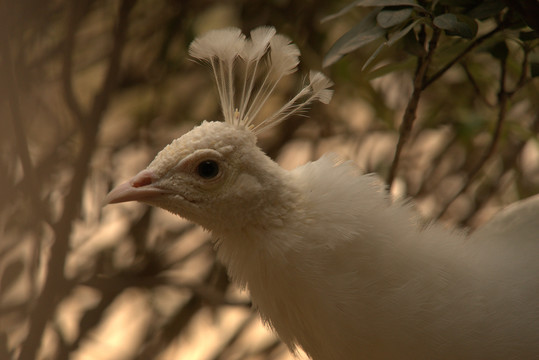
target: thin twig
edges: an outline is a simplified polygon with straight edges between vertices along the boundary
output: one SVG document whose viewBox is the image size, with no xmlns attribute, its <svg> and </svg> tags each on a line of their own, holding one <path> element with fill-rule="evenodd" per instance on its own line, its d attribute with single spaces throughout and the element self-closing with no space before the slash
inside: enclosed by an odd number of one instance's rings
<svg viewBox="0 0 539 360">
<path fill-rule="evenodd" d="M 467 65 L 464 61 L 461 64 L 469 81 L 474 89 L 476 94 L 487 106 L 491 107 L 495 107 L 496 105 L 497 104 L 493 104 L 485 97 L 474 78 Z"/>
<path fill-rule="evenodd" d="M 498 95 L 498 105 L 499 109 L 495 128 L 490 144 L 477 163 L 471 170 L 468 175 L 466 182 L 461 187 L 450 199 L 444 206 L 435 218 L 436 221 L 441 218 L 446 212 L 451 204 L 463 193 L 468 189 L 477 175 L 494 153 L 498 144 L 502 128 L 505 118 L 509 96 L 506 90 L 506 79 L 507 63 L 505 58 L 501 60 L 500 89 Z"/>
<path fill-rule="evenodd" d="M 440 168 L 443 163 L 443 158 L 449 153 L 449 149 L 454 146 L 458 139 L 458 137 L 455 132 L 450 132 L 452 133 L 448 135 L 449 139 L 445 143 L 443 148 L 433 157 L 431 161 L 431 165 L 425 171 L 422 182 L 419 188 L 415 194 L 410 194 L 416 197 L 421 196 L 429 193 L 431 189 L 435 188 L 441 179 L 438 173 Z"/>
<path fill-rule="evenodd" d="M 523 87 L 526 85 L 527 81 L 531 80 L 529 79 L 527 75 L 528 75 L 528 69 L 529 55 L 530 49 L 526 47 L 524 49 L 524 54 L 521 66 L 521 72 L 518 80 L 513 91 L 508 91 L 508 96 L 511 97 L 518 91 Z"/>
<path fill-rule="evenodd" d="M 414 89 L 404 114 L 394 158 L 387 178 L 388 189 L 390 190 L 397 171 L 402 150 L 404 146 L 407 142 L 411 132 L 416 115 L 417 108 L 419 101 L 421 92 L 440 77 L 456 63 L 472 50 L 499 31 L 505 26 L 501 22 L 496 28 L 478 38 L 467 46 L 464 50 L 433 75 L 427 78 L 428 68 L 435 49 L 437 45 L 440 34 L 440 29 L 434 28 L 428 51 L 424 59 L 419 57 L 414 80 Z M 421 29 L 420 36 L 424 33 L 424 28 Z"/>
<path fill-rule="evenodd" d="M 484 166 L 488 160 L 494 153 L 501 135 L 501 131 L 507 109 L 507 103 L 514 94 L 524 87 L 529 79 L 527 75 L 528 59 L 529 51 L 525 50 L 524 57 L 521 64 L 522 68 L 520 76 L 514 89 L 510 91 L 506 89 L 507 58 L 502 59 L 500 64 L 501 68 L 500 81 L 498 96 L 498 104 L 499 108 L 497 121 L 492 140 L 487 149 L 474 168 L 470 172 L 466 181 L 458 192 L 456 192 L 444 206 L 436 217 L 436 220 L 441 218 L 447 211 L 450 205 L 463 193 L 468 189 L 479 172 Z"/>
<path fill-rule="evenodd" d="M 496 179 L 495 183 L 491 185 L 491 189 L 489 194 L 476 202 L 474 212 L 466 219 L 461 222 L 461 226 L 469 227 L 471 222 L 474 217 L 484 206 L 487 203 L 493 198 L 495 194 L 503 192 L 504 187 L 500 180 L 507 174 L 508 174 L 517 166 L 518 160 L 528 141 L 528 139 L 520 139 L 518 143 L 512 148 L 504 163 L 504 168 L 506 169 L 503 174 Z M 531 132 L 535 134 L 539 133 L 539 113 L 531 125 Z M 509 186 L 505 183 L 505 187 Z"/>
<path fill-rule="evenodd" d="M 472 42 L 460 53 L 443 67 L 434 74 L 427 79 L 424 83 L 422 89 L 423 90 L 433 83 L 455 64 L 459 61 L 466 55 L 489 38 L 495 34 L 499 31 L 503 29 L 502 23 L 495 28 L 489 32 L 478 38 Z"/>
<path fill-rule="evenodd" d="M 75 130 L 70 130 L 68 134 L 61 134 L 55 143 L 55 146 L 50 146 L 53 150 L 50 154 L 42 155 L 41 159 L 33 165 L 35 179 L 40 179 L 40 182 L 44 182 L 48 179 L 47 176 L 51 174 L 50 170 L 59 160 L 59 153 L 62 149 L 60 145 L 72 138 L 75 133 Z M 23 190 L 28 180 L 26 175 L 13 185 L 13 192 L 9 192 L 3 200 L 7 203 L 12 203 L 17 195 Z"/>
<path fill-rule="evenodd" d="M 431 60 L 438 43 L 440 33 L 440 29 L 434 29 L 431 39 L 428 46 L 428 50 L 425 56 L 418 59 L 418 61 L 414 78 L 414 85 L 413 92 L 405 110 L 400 130 L 399 139 L 396 148 L 395 153 L 387 179 L 387 183 L 388 189 L 390 189 L 395 178 L 401 155 L 402 149 L 409 139 L 415 119 L 421 93 L 425 86 L 426 77 Z M 425 37 L 424 28 L 421 29 L 420 36 Z"/>
</svg>

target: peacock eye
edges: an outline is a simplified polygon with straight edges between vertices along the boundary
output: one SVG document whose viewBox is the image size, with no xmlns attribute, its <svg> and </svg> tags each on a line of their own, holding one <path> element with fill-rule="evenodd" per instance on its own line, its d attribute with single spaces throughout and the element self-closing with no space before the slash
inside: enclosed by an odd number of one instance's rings
<svg viewBox="0 0 539 360">
<path fill-rule="evenodd" d="M 197 174 L 201 177 L 205 179 L 211 179 L 216 177 L 219 173 L 219 166 L 217 162 L 213 160 L 205 160 L 200 163 L 197 167 Z"/>
</svg>

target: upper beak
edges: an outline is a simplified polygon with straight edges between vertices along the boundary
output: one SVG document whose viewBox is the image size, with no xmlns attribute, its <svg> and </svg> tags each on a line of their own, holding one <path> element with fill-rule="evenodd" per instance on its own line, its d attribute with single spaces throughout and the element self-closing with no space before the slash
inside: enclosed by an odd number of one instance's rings
<svg viewBox="0 0 539 360">
<path fill-rule="evenodd" d="M 149 170 L 144 170 L 140 172 L 130 180 L 124 183 L 119 185 L 109 192 L 104 201 L 104 205 L 132 201 L 143 201 L 169 192 L 156 186 L 157 178 L 153 172 Z"/>
</svg>

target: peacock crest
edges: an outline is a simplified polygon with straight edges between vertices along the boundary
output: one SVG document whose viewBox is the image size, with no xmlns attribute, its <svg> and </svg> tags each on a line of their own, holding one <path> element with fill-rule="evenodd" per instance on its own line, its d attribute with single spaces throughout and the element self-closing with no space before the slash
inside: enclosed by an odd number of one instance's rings
<svg viewBox="0 0 539 360">
<path fill-rule="evenodd" d="M 260 111 L 279 83 L 284 77 L 295 72 L 299 63 L 300 50 L 285 35 L 277 34 L 274 27 L 264 26 L 251 30 L 249 39 L 237 28 L 232 27 L 208 32 L 191 43 L 189 53 L 193 58 L 209 64 L 213 72 L 220 100 L 224 121 L 238 127 L 246 128 L 257 134 L 268 128 L 275 126 L 290 116 L 304 111 L 311 102 L 318 101 L 328 104 L 334 92 L 328 88 L 334 84 L 320 72 L 311 71 L 300 91 L 277 111 L 264 119 L 257 119 Z"/>
</svg>

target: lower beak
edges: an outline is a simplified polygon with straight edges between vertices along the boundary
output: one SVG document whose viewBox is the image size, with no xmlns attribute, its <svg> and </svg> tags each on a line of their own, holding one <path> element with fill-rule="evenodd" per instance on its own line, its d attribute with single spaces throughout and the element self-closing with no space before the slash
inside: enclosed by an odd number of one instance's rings
<svg viewBox="0 0 539 360">
<path fill-rule="evenodd" d="M 161 189 L 155 185 L 157 178 L 153 172 L 149 170 L 143 170 L 130 180 L 124 183 L 119 185 L 109 192 L 104 201 L 104 205 L 124 202 L 133 201 L 138 201 L 142 202 L 168 193 L 168 191 Z"/>
</svg>

